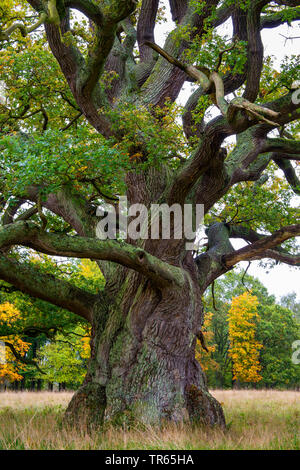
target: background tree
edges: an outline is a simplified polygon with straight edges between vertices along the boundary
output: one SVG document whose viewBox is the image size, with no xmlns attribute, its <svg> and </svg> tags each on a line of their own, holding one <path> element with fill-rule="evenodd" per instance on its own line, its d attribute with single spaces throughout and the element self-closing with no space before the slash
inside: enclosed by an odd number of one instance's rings
<svg viewBox="0 0 300 470">
<path fill-rule="evenodd" d="M 294 291 L 282 297 L 281 298 L 281 302 L 280 302 L 283 307 L 287 308 L 293 312 L 293 317 L 297 319 L 298 323 L 300 323 L 300 304 L 297 300 L 297 295 Z"/>
<path fill-rule="evenodd" d="M 263 345 L 260 355 L 262 386 L 269 388 L 275 388 L 299 387 L 300 373 L 298 365 L 292 363 L 291 359 L 292 347 L 293 342 L 299 339 L 300 333 L 300 327 L 293 317 L 293 312 L 279 305 L 272 305 L 263 308 L 263 314 L 259 323 L 257 333 L 257 338 Z"/>
<path fill-rule="evenodd" d="M 53 382 L 59 384 L 62 376 L 58 369 L 53 368 L 53 356 L 65 345 L 65 353 L 72 359 L 74 368 L 73 376 L 74 380 L 66 383 L 74 388 L 82 382 L 82 375 L 86 369 L 86 363 L 88 352 L 85 343 L 90 334 L 88 323 L 83 319 L 43 301 L 28 296 L 2 282 L 0 296 L 0 341 L 7 342 L 6 350 L 7 360 L 5 365 L 0 365 L 4 383 L 13 382 L 13 388 L 39 389 L 48 385 L 52 388 Z M 96 264 L 89 260 L 82 260 L 77 263 L 52 261 L 47 255 L 35 256 L 30 259 L 36 265 L 48 272 L 56 273 L 57 276 L 70 279 L 76 284 L 83 285 L 92 291 L 96 292 L 103 287 L 103 277 Z M 49 352 L 49 358 L 40 364 L 39 357 L 45 349 Z M 18 354 L 16 359 L 8 344 L 12 345 Z M 81 341 L 75 341 L 79 334 Z M 78 348 L 78 358 L 74 349 Z M 57 360 L 61 360 L 61 355 L 58 354 Z M 66 370 L 70 365 L 64 364 Z M 14 373 L 7 374 L 8 369 Z M 24 345 L 21 349 L 18 345 Z"/>
<path fill-rule="evenodd" d="M 205 351 L 201 351 L 199 360 L 205 357 L 206 372 L 209 388 L 231 388 L 233 379 L 232 368 L 232 361 L 229 353 L 231 345 L 228 324 L 230 317 L 231 304 L 232 296 L 238 298 L 249 293 L 246 288 L 259 299 L 257 310 L 260 318 L 255 334 L 256 339 L 263 347 L 259 349 L 259 360 L 261 381 L 255 383 L 239 382 L 239 387 L 251 386 L 255 384 L 255 388 L 297 388 L 300 378 L 300 368 L 291 362 L 292 343 L 299 339 L 300 332 L 297 317 L 294 310 L 284 308 L 276 302 L 275 297 L 268 294 L 267 290 L 259 280 L 243 272 L 236 272 L 230 271 L 215 282 L 215 302 L 213 302 L 211 291 L 207 291 L 205 298 L 205 308 L 208 313 L 207 333 L 205 333 L 209 355 Z M 290 305 L 297 305 L 296 296 L 292 293 L 286 296 L 289 301 Z M 239 338 L 243 348 L 247 338 L 242 334 Z M 244 323 L 240 321 L 237 326 L 242 328 Z M 281 298 L 280 303 L 284 302 Z"/>
<path fill-rule="evenodd" d="M 229 354 L 232 360 L 233 370 L 233 380 L 237 381 L 254 383 L 259 382 L 262 378 L 260 374 L 261 367 L 259 361 L 259 351 L 263 346 L 257 341 L 256 336 L 257 324 L 260 320 L 257 310 L 258 302 L 257 297 L 246 292 L 240 296 L 233 298 L 228 320 L 229 324 L 229 339 L 230 343 Z"/>
<path fill-rule="evenodd" d="M 49 342 L 40 348 L 38 355 L 40 366 L 44 373 L 40 375 L 40 379 L 46 380 L 52 384 L 62 384 L 64 388 L 67 387 L 75 389 L 81 385 L 86 374 L 87 368 L 87 361 L 90 356 L 90 346 L 89 348 L 90 337 L 89 330 L 78 327 L 74 331 L 66 332 L 63 334 L 59 333 L 56 335 L 55 342 Z"/>
<path fill-rule="evenodd" d="M 4 350 L 1 350 L 0 373 L 0 384 L 22 380 L 21 372 L 24 368 L 24 364 L 21 360 L 28 350 L 30 345 L 22 340 L 23 339 L 16 335 L 12 338 L 8 335 L 3 335 L 1 338 L 1 345 Z M 20 316 L 20 312 L 10 303 L 7 302 L 0 305 L 0 326 L 4 325 L 6 329 L 11 327 L 16 322 Z"/>
<path fill-rule="evenodd" d="M 205 296 L 205 310 L 212 313 L 210 325 L 208 327 L 212 334 L 211 340 L 215 350 L 211 354 L 212 359 L 219 366 L 216 368 L 210 366 L 206 372 L 209 386 L 213 388 L 231 388 L 233 382 L 232 365 L 232 361 L 229 354 L 230 344 L 228 321 L 230 316 L 229 312 L 232 304 L 232 298 L 241 296 L 251 290 L 252 294 L 256 296 L 259 302 L 258 307 L 259 317 L 263 316 L 265 306 L 275 304 L 275 297 L 270 295 L 264 285 L 257 279 L 249 275 L 243 271 L 230 271 L 215 282 L 213 291 L 208 289 Z M 291 345 L 285 345 L 287 354 Z M 240 339 L 245 341 L 244 337 Z M 244 387 L 244 384 L 239 385 Z"/>
<path fill-rule="evenodd" d="M 283 74 L 277 74 L 265 56 L 260 31 L 299 19 L 299 2 L 188 0 L 168 2 L 175 25 L 161 50 L 154 42 L 155 26 L 160 3 L 156 0 L 131 1 L 117 0 L 50 0 L 6 1 L 1 5 L 1 66 L 4 95 L 1 110 L 1 206 L 3 213 L 0 235 L 0 278 L 14 288 L 47 302 L 81 317 L 92 324 L 91 358 L 85 382 L 72 399 L 67 413 L 73 416 L 82 414 L 95 422 L 131 414 L 138 420 L 157 422 L 162 418 L 177 421 L 189 418 L 212 424 L 225 424 L 222 409 L 207 391 L 204 375 L 195 358 L 196 339 L 203 322 L 202 294 L 213 281 L 241 261 L 266 258 L 299 266 L 295 238 L 300 232 L 295 205 L 288 203 L 300 189 L 294 162 L 299 161 L 299 143 L 296 139 L 300 105 L 293 89 L 300 59 L 291 57 L 283 65 Z M 175 240 L 173 226 L 170 240 L 100 240 L 95 237 L 96 207 L 106 202 L 116 204 L 125 190 L 130 204 L 138 202 L 150 207 L 151 203 L 203 204 L 207 219 L 207 247 L 195 257 L 185 247 L 186 239 Z M 52 256 L 96 260 L 106 280 L 105 290 L 95 292 L 53 272 L 52 268 L 34 263 L 28 254 L 29 249 Z M 175 103 L 185 81 L 193 81 L 197 86 L 182 111 Z M 233 27 L 232 38 L 220 35 L 217 27 L 230 19 Z M 230 238 L 243 238 L 248 244 L 243 249 L 234 250 Z M 227 153 L 224 140 L 236 136 L 236 144 Z M 209 114 L 211 104 L 219 110 L 214 119 Z M 285 179 L 275 178 L 275 169 L 279 168 Z M 238 216 L 235 202 L 242 193 Z M 266 169 L 274 179 L 266 180 L 264 173 Z"/>
<path fill-rule="evenodd" d="M 206 373 L 209 369 L 218 370 L 220 365 L 212 358 L 212 353 L 216 352 L 216 346 L 214 342 L 214 334 L 211 328 L 211 324 L 213 315 L 213 313 L 209 312 L 205 314 L 205 319 L 203 325 L 202 331 L 203 335 L 200 341 L 198 338 L 196 349 L 196 359 L 199 361 L 203 371 Z"/>
</svg>

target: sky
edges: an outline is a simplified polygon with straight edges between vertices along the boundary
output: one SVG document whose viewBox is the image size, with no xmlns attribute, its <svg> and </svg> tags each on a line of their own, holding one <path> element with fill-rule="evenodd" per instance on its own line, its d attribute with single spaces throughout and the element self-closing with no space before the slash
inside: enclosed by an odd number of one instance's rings
<svg viewBox="0 0 300 470">
<path fill-rule="evenodd" d="M 283 296 L 291 292 L 296 292 L 298 300 L 300 301 L 300 269 L 283 264 L 267 269 L 259 266 L 259 262 L 256 261 L 251 263 L 247 273 L 258 278 L 267 288 L 270 294 L 275 295 L 278 301 Z M 281 62 L 286 55 L 299 54 L 300 48 L 300 39 L 286 40 L 285 37 L 300 36 L 300 22 L 294 22 L 292 27 L 284 25 L 274 29 L 266 29 L 262 31 L 262 38 L 264 45 L 265 55 L 273 55 L 274 59 L 274 68 L 279 67 Z M 173 26 L 170 14 L 167 8 L 166 14 L 167 22 L 158 25 L 155 32 L 155 41 L 162 47 L 167 34 Z M 190 84 L 185 84 L 183 91 L 180 93 L 178 101 L 184 106 L 190 94 Z M 231 36 L 232 29 L 230 20 L 221 27 L 225 34 Z M 240 248 L 246 244 L 241 240 L 234 240 L 232 243 L 236 249 Z M 242 269 L 246 269 L 248 265 L 247 261 L 237 265 Z M 166 7 L 168 2 L 164 2 Z M 298 205 L 300 198 L 298 198 Z"/>
</svg>

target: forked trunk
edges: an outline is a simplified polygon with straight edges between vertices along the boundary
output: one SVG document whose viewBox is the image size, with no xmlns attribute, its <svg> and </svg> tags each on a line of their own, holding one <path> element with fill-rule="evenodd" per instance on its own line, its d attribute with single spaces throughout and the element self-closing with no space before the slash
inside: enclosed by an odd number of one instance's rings
<svg viewBox="0 0 300 470">
<path fill-rule="evenodd" d="M 195 358 L 196 335 L 201 328 L 203 313 L 199 289 L 186 269 L 186 283 L 184 288 L 167 288 L 158 291 L 152 287 L 151 283 L 135 272 L 125 273 L 122 284 L 113 300 L 110 292 L 106 306 L 101 305 L 95 315 L 92 343 L 92 356 L 89 369 L 85 383 L 75 394 L 67 410 L 67 415 L 83 417 L 90 422 L 110 421 L 117 424 L 139 422 L 151 424 L 158 424 L 166 420 L 177 422 L 190 420 L 211 425 L 218 424 L 223 426 L 225 422 L 221 406 L 208 392 L 205 376 Z"/>
</svg>

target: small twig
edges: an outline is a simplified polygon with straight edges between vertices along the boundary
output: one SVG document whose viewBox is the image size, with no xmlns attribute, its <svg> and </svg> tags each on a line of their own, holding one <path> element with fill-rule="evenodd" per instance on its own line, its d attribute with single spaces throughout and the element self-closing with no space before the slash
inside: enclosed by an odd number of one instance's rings
<svg viewBox="0 0 300 470">
<path fill-rule="evenodd" d="M 243 223 L 246 223 L 252 221 L 256 219 L 254 216 L 253 218 L 247 219 L 242 219 L 235 222 L 235 225 Z"/>
<path fill-rule="evenodd" d="M 65 126 L 59 130 L 64 131 L 71 127 L 82 115 L 84 113 L 80 112 Z"/>
<path fill-rule="evenodd" d="M 49 119 L 47 114 L 44 108 L 42 106 L 41 108 L 41 113 L 43 114 L 44 120 L 42 129 L 43 131 L 47 130 L 48 123 Z"/>
<path fill-rule="evenodd" d="M 236 38 L 234 38 L 234 41 L 232 45 L 226 49 L 223 50 L 219 52 L 218 62 L 215 70 L 217 73 L 220 67 L 222 62 L 222 58 L 224 54 L 224 53 L 229 52 L 235 47 L 236 43 Z"/>
<path fill-rule="evenodd" d="M 213 281 L 211 286 L 212 298 L 213 303 L 213 307 L 215 311 L 219 311 L 218 310 L 215 303 L 215 294 L 214 289 L 215 285 L 215 281 Z"/>
<path fill-rule="evenodd" d="M 23 357 L 18 353 L 13 345 L 13 344 L 10 343 L 6 341 L 4 341 L 4 345 L 10 348 L 12 352 L 16 359 L 23 363 L 27 365 L 31 365 L 35 366 L 40 373 L 45 374 L 45 372 L 41 370 L 36 361 L 30 360 Z"/>
<path fill-rule="evenodd" d="M 96 182 L 96 180 L 99 178 L 80 178 L 79 180 L 80 182 L 84 182 L 91 183 L 96 190 L 99 195 L 106 199 L 110 200 L 114 202 L 118 202 L 119 201 L 118 197 L 114 196 L 110 196 L 103 193 L 98 186 Z"/>
<path fill-rule="evenodd" d="M 300 39 L 300 36 L 289 37 L 284 35 L 280 33 L 281 36 L 285 38 L 285 45 L 287 41 L 290 40 L 296 39 Z"/>
<path fill-rule="evenodd" d="M 16 218 L 16 221 L 21 221 L 28 220 L 30 218 L 34 215 L 38 213 L 38 210 L 37 205 L 35 205 L 27 210 L 22 214 Z"/>
<path fill-rule="evenodd" d="M 249 260 L 248 265 L 243 274 L 241 282 L 248 292 L 250 292 L 250 291 L 246 285 L 244 283 L 244 279 L 247 272 L 251 264 L 251 260 L 250 262 Z"/>
<path fill-rule="evenodd" d="M 42 222 L 42 230 L 46 230 L 45 229 L 47 225 L 47 221 L 48 222 L 46 217 L 43 212 L 42 208 L 41 199 L 41 195 L 38 196 L 37 205 L 38 213 Z"/>
<path fill-rule="evenodd" d="M 231 224 L 237 216 L 239 212 L 239 207 L 238 205 L 236 211 L 234 215 L 228 223 L 229 224 Z"/>
</svg>

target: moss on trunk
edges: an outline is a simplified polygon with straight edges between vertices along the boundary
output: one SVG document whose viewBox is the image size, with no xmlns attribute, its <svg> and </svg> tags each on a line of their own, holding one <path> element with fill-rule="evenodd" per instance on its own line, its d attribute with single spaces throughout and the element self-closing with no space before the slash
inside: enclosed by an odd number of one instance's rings
<svg viewBox="0 0 300 470">
<path fill-rule="evenodd" d="M 92 339 L 92 356 L 86 383 L 75 395 L 67 411 L 68 416 L 82 414 L 95 422 L 108 421 L 117 424 L 141 423 L 155 425 L 167 420 L 178 422 L 190 420 L 211 425 L 217 424 L 223 426 L 225 422 L 221 406 L 208 392 L 205 377 L 195 357 L 196 334 L 203 321 L 203 312 L 199 287 L 187 274 L 184 288 L 168 288 L 158 291 L 146 280 L 136 273 L 128 273 L 117 296 L 107 303 L 106 321 L 101 328 L 93 328 L 94 335 Z"/>
</svg>

